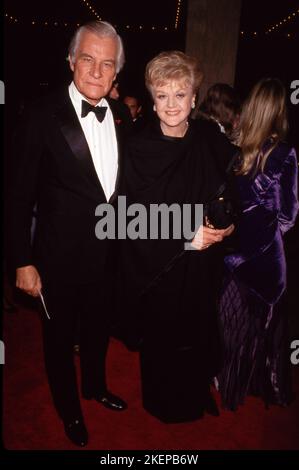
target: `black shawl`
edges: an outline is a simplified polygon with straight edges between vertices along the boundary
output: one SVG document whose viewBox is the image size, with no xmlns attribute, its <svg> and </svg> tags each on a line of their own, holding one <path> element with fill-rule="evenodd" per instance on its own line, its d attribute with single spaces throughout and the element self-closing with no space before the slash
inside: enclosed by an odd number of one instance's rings
<svg viewBox="0 0 299 470">
<path fill-rule="evenodd" d="M 163 135 L 158 120 L 152 123 L 137 136 L 130 140 L 125 158 L 124 179 L 124 193 L 127 198 L 127 204 L 140 203 L 149 209 L 149 204 L 160 204 L 165 203 L 169 205 L 176 203 L 182 208 L 182 204 L 204 204 L 212 198 L 225 179 L 224 170 L 228 161 L 234 153 L 234 149 L 218 131 L 204 122 L 191 120 L 187 132 L 183 138 L 168 137 Z M 138 240 L 130 241 L 126 244 L 129 251 L 129 263 L 136 276 L 136 287 L 144 288 L 150 280 L 160 273 L 170 260 L 183 250 L 185 241 L 183 236 L 181 240 Z"/>
<path fill-rule="evenodd" d="M 158 284 L 147 291 L 146 295 L 141 295 L 154 278 L 165 269 L 173 258 L 184 249 L 184 237 L 179 240 L 139 240 L 127 240 L 123 243 L 122 256 L 122 286 L 125 292 L 128 311 L 132 313 L 135 323 L 139 319 L 148 335 L 152 333 L 158 344 L 163 344 L 167 335 L 168 343 L 175 345 L 197 344 L 202 352 L 212 346 L 211 335 L 216 336 L 216 305 L 220 283 L 220 271 L 222 259 L 222 252 L 220 244 L 203 251 L 187 251 L 162 278 Z M 123 191 L 127 198 L 127 204 L 140 203 L 147 207 L 151 204 L 203 204 L 210 200 L 223 183 L 225 176 L 224 170 L 235 150 L 219 132 L 204 122 L 190 121 L 188 129 L 183 138 L 173 138 L 164 136 L 161 131 L 159 121 L 155 121 L 129 142 L 125 158 Z M 216 347 L 211 358 L 217 357 Z"/>
</svg>

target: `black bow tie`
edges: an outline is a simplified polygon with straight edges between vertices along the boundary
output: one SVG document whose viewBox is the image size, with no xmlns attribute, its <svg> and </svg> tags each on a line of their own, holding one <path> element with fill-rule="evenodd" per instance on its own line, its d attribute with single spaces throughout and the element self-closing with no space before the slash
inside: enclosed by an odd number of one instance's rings
<svg viewBox="0 0 299 470">
<path fill-rule="evenodd" d="M 82 118 L 86 116 L 87 116 L 90 111 L 94 112 L 99 122 L 101 122 L 104 120 L 107 109 L 107 107 L 101 106 L 103 107 L 96 106 L 92 106 L 91 104 L 84 100 L 82 100 L 82 104 L 81 115 Z"/>
</svg>

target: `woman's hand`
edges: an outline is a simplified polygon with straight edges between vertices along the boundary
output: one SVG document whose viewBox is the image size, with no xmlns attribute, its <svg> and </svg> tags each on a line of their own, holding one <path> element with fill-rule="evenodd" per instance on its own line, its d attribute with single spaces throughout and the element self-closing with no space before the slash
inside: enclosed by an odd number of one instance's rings
<svg viewBox="0 0 299 470">
<path fill-rule="evenodd" d="M 230 226 L 225 229 L 223 229 L 223 237 L 226 237 L 231 235 L 235 228 L 234 224 L 231 224 Z"/>
<path fill-rule="evenodd" d="M 233 231 L 235 227 L 233 223 L 228 227 L 224 229 L 215 229 L 210 223 L 209 226 L 201 226 L 198 230 L 194 238 L 191 243 L 192 247 L 200 251 L 204 250 L 208 248 L 213 244 L 221 242 L 223 238 L 229 236 Z"/>
</svg>

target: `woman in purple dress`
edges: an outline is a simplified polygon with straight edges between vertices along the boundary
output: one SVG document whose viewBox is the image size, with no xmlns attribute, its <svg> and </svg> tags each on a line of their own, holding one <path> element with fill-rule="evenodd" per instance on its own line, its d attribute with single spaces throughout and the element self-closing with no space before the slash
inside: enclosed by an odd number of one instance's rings
<svg viewBox="0 0 299 470">
<path fill-rule="evenodd" d="M 287 405 L 291 400 L 291 389 L 289 349 L 286 312 L 281 308 L 286 286 L 286 264 L 283 240 L 283 234 L 294 225 L 298 210 L 297 187 L 297 162 L 295 149 L 283 142 L 287 129 L 286 104 L 286 94 L 282 83 L 276 79 L 263 79 L 255 85 L 245 104 L 241 115 L 239 141 L 241 152 L 240 162 L 236 171 L 241 208 L 241 213 L 238 231 L 238 251 L 225 257 L 227 273 L 220 305 L 220 317 L 222 325 L 225 354 L 223 368 L 217 379 L 224 407 L 233 410 L 243 403 L 247 394 L 261 397 L 267 405 L 272 404 Z"/>
</svg>

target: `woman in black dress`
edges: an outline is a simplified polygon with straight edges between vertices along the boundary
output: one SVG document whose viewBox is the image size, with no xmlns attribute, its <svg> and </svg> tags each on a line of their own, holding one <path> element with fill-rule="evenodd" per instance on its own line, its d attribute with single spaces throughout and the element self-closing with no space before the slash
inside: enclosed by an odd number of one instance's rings
<svg viewBox="0 0 299 470">
<path fill-rule="evenodd" d="M 210 382 L 219 369 L 221 354 L 217 320 L 217 301 L 221 278 L 222 254 L 222 240 L 232 232 L 233 225 L 220 229 L 202 226 L 190 240 L 193 249 L 184 250 L 185 235 L 177 236 L 178 220 L 183 204 L 189 204 L 194 210 L 195 204 L 205 204 L 213 198 L 225 180 L 224 168 L 231 159 L 235 149 L 217 130 L 207 122 L 191 121 L 189 117 L 202 78 L 202 74 L 197 61 L 181 52 L 162 52 L 148 64 L 146 70 L 146 84 L 154 102 L 155 119 L 129 142 L 125 163 L 124 182 L 127 204 L 140 203 L 150 212 L 151 204 L 177 205 L 169 224 L 169 236 L 165 235 L 165 218 L 161 217 L 157 226 L 148 218 L 148 233 L 140 231 L 135 240 L 125 240 L 123 252 L 123 282 L 131 316 L 131 329 L 141 329 L 142 341 L 140 352 L 143 404 L 146 410 L 164 422 L 180 422 L 201 418 L 206 411 L 217 416 L 218 410 L 210 392 Z M 160 235 L 153 234 L 157 228 Z"/>
</svg>

